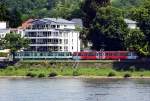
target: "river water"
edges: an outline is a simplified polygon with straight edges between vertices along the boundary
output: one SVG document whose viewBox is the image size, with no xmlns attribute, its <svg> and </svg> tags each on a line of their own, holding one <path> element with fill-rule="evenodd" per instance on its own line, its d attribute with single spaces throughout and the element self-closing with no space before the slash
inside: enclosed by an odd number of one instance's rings
<svg viewBox="0 0 150 101">
<path fill-rule="evenodd" d="M 115 79 L 111 80 L 105 79 L 0 79 L 0 101 L 150 101 L 150 79 L 140 80 L 141 79 L 135 80 L 127 79 L 121 80 Z"/>
</svg>

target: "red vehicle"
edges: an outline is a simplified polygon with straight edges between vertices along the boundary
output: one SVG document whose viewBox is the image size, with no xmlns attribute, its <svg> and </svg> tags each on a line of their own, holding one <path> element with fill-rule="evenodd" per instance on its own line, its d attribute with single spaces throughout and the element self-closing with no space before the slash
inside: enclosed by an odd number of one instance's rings
<svg viewBox="0 0 150 101">
<path fill-rule="evenodd" d="M 119 60 L 132 59 L 136 59 L 137 57 L 137 56 L 134 52 L 126 51 L 93 51 L 91 52 L 74 52 L 73 55 L 73 59 L 86 60 L 99 60 L 103 59 L 110 60 L 118 60 L 121 59 Z"/>
</svg>

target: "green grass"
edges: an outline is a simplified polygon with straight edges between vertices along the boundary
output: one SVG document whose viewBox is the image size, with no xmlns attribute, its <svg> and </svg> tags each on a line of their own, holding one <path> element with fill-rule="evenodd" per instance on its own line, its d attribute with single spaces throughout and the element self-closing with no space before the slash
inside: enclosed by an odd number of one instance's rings
<svg viewBox="0 0 150 101">
<path fill-rule="evenodd" d="M 80 76 L 105 76 L 107 77 L 110 72 L 115 72 L 115 75 L 119 77 L 121 76 L 122 77 L 127 73 L 129 73 L 133 75 L 131 76 L 141 77 L 139 76 L 150 77 L 150 71 L 133 71 L 135 72 L 127 71 L 118 71 L 114 70 L 111 68 L 85 68 L 81 67 L 76 69 L 74 69 L 70 67 L 61 68 L 55 67 L 56 68 L 46 67 L 19 67 L 11 66 L 5 69 L 0 69 L 0 76 L 26 76 L 28 72 L 29 73 L 32 73 L 37 75 L 37 76 L 41 74 L 44 74 L 47 78 L 49 74 L 53 72 L 57 73 L 57 75 L 62 76 L 73 76 L 73 73 L 75 70 L 79 77 Z"/>
</svg>

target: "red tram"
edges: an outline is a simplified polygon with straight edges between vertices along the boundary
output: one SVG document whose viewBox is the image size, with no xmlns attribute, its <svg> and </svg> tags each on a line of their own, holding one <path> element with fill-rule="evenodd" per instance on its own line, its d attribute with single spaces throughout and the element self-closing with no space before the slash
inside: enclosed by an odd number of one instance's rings
<svg viewBox="0 0 150 101">
<path fill-rule="evenodd" d="M 101 59 L 108 60 L 118 60 L 121 59 L 119 60 L 132 59 L 137 59 L 138 56 L 134 53 L 136 52 L 124 51 L 93 51 L 91 52 L 74 52 L 73 55 L 73 59 L 86 60 L 103 60 Z"/>
</svg>

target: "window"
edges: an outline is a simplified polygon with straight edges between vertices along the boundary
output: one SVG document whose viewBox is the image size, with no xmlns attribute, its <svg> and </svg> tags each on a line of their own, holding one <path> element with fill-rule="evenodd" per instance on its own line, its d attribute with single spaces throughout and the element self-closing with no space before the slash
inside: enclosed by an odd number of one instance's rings
<svg viewBox="0 0 150 101">
<path fill-rule="evenodd" d="M 68 33 L 66 31 L 64 34 L 64 37 L 68 37 Z"/>
<path fill-rule="evenodd" d="M 51 28 L 56 28 L 56 25 L 51 25 Z"/>
<path fill-rule="evenodd" d="M 64 39 L 64 44 L 68 44 L 68 39 Z"/>
<path fill-rule="evenodd" d="M 57 25 L 57 28 L 60 28 L 60 25 Z"/>
<path fill-rule="evenodd" d="M 64 25 L 64 27 L 67 27 L 67 25 Z"/>
<path fill-rule="evenodd" d="M 64 46 L 64 51 L 68 51 L 68 47 L 66 46 Z"/>
</svg>

